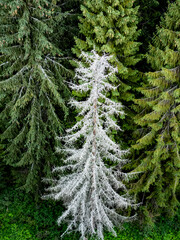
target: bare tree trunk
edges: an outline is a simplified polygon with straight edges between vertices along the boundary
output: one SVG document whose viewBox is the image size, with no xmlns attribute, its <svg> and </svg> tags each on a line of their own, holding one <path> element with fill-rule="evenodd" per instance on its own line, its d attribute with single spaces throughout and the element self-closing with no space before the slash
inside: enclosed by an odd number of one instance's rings
<svg viewBox="0 0 180 240">
<path fill-rule="evenodd" d="M 95 193 L 97 189 L 96 184 L 96 159 L 97 151 L 96 153 L 97 147 L 96 141 L 97 121 L 97 97 L 94 99 L 93 106 L 93 135 L 92 152 L 93 157 L 92 160 L 93 164 L 92 165 L 92 196 L 92 211 L 94 211 L 96 207 L 95 204 L 95 199 L 93 197 L 93 193 Z M 96 92 L 97 93 L 97 80 L 95 79 L 94 85 L 93 87 Z M 93 229 L 94 227 L 94 218 L 93 220 Z M 96 93 L 96 97 L 97 95 Z"/>
</svg>

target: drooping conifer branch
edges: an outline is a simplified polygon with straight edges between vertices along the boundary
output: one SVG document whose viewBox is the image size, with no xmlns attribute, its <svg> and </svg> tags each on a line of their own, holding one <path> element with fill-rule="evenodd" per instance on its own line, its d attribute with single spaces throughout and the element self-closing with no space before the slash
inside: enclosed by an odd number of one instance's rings
<svg viewBox="0 0 180 240">
<path fill-rule="evenodd" d="M 0 78 L 0 96 L 4 95 L 3 106 L 0 110 L 0 124 L 4 123 L 1 135 L 1 141 L 4 147 L 4 159 L 6 163 L 14 167 L 24 173 L 21 182 L 19 174 L 15 174 L 18 180 L 25 190 L 36 193 L 36 197 L 41 185 L 41 176 L 50 174 L 50 169 L 56 159 L 54 152 L 56 142 L 55 137 L 63 132 L 63 119 L 68 115 L 68 110 L 64 99 L 69 93 L 68 89 L 63 80 L 67 77 L 71 75 L 70 71 L 65 67 L 62 61 L 63 55 L 62 50 L 57 47 L 53 38 L 53 33 L 57 18 L 63 19 L 63 15 L 59 7 L 51 1 L 46 0 L 38 1 L 24 0 L 20 1 L 11 0 L 7 1 L 0 1 L 0 59 L 1 63 L 0 68 L 1 73 Z M 62 110 L 61 114 L 57 114 L 57 108 Z"/>
<path fill-rule="evenodd" d="M 136 117 L 136 121 L 141 127 L 140 131 L 137 131 L 138 135 L 138 139 L 133 148 L 143 152 L 140 157 L 136 162 L 137 166 L 134 171 L 142 171 L 143 173 L 138 181 L 133 186 L 132 191 L 137 192 L 145 192 L 147 197 L 145 200 L 147 205 L 146 212 L 150 219 L 160 213 L 164 210 L 173 215 L 179 203 L 177 196 L 179 179 L 180 163 L 179 153 L 180 145 L 180 59 L 180 46 L 178 43 L 180 40 L 180 36 L 179 34 L 180 28 L 178 24 L 180 12 L 180 1 L 177 0 L 169 4 L 168 10 L 157 29 L 157 33 L 150 48 L 147 58 L 154 71 L 147 73 L 147 84 L 140 88 L 141 92 L 144 96 L 144 98 L 136 99 L 136 102 L 142 110 Z"/>
</svg>

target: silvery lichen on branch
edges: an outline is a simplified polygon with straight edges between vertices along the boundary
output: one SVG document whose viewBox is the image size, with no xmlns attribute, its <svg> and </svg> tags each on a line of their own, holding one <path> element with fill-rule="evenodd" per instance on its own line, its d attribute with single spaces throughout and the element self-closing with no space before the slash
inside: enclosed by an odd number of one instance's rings
<svg viewBox="0 0 180 240">
<path fill-rule="evenodd" d="M 111 66 L 109 61 L 112 57 L 107 55 L 99 56 L 94 50 L 90 53 L 82 53 L 81 57 L 86 60 L 86 63 L 79 62 L 79 66 L 76 70 L 76 78 L 80 80 L 80 84 L 70 83 L 71 90 L 80 92 L 84 92 L 88 95 L 84 101 L 71 100 L 70 104 L 78 109 L 81 120 L 76 123 L 73 127 L 67 130 L 67 135 L 60 138 L 65 144 L 65 151 L 67 157 L 64 161 L 64 166 L 56 167 L 53 171 L 60 175 L 58 180 L 46 179 L 47 182 L 51 182 L 52 186 L 47 189 L 50 193 L 44 196 L 44 198 L 51 198 L 57 200 L 63 200 L 67 209 L 58 220 L 58 225 L 67 219 L 68 225 L 66 232 L 73 230 L 79 231 L 83 240 L 86 236 L 97 235 L 99 239 L 103 239 L 103 231 L 107 230 L 115 234 L 114 225 L 120 225 L 121 221 L 126 221 L 132 218 L 120 215 L 116 210 L 126 208 L 133 205 L 133 201 L 128 197 L 126 187 L 120 179 L 126 178 L 128 175 L 122 172 L 120 166 L 128 161 L 124 158 L 128 151 L 123 149 L 110 138 L 112 129 L 121 130 L 114 119 L 115 115 L 119 116 L 124 114 L 122 104 L 118 102 L 113 101 L 106 96 L 107 92 L 116 88 L 111 84 L 111 80 L 117 71 L 117 69 Z M 120 165 L 117 171 L 107 163 L 109 162 L 113 163 L 110 165 Z M 117 193 L 121 189 L 127 193 L 122 196 Z M 80 145 L 76 148 L 78 140 Z"/>
<path fill-rule="evenodd" d="M 139 46 L 141 45 L 137 40 L 140 33 L 137 27 L 138 21 L 138 9 L 133 0 L 116 0 L 112 1 L 108 0 L 86 0 L 82 1 L 81 10 L 82 14 L 79 18 L 79 27 L 80 35 L 75 38 L 75 45 L 72 50 L 78 57 L 81 51 L 90 51 L 94 48 L 98 54 L 102 54 L 103 52 L 112 55 L 111 62 L 112 65 L 117 67 L 118 71 L 114 79 L 114 83 L 118 86 L 115 91 L 110 91 L 111 99 L 118 99 L 124 106 L 124 110 L 126 114 L 122 120 L 121 118 L 121 125 L 125 133 L 126 134 L 119 133 L 119 141 L 121 141 L 129 147 L 132 141 L 131 134 L 135 127 L 133 120 L 134 111 L 133 108 L 133 100 L 137 94 L 136 89 L 138 85 L 142 80 L 139 72 L 136 67 L 142 57 L 139 53 Z"/>
</svg>

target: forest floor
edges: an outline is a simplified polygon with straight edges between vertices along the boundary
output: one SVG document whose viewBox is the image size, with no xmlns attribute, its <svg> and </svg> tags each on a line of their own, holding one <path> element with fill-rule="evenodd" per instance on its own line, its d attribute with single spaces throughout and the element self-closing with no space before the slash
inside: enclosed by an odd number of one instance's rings
<svg viewBox="0 0 180 240">
<path fill-rule="evenodd" d="M 22 191 L 9 188 L 0 193 L 0 240 L 60 240 L 58 239 L 67 240 L 79 240 L 79 235 L 75 234 L 67 235 L 63 238 L 60 238 L 60 235 L 65 231 L 66 226 L 58 227 L 56 223 L 57 217 L 62 214 L 63 209 L 62 205 L 59 203 L 51 201 L 44 201 L 34 202 L 32 196 L 25 194 Z M 109 233 L 105 234 L 105 240 L 174 240 L 180 240 L 180 208 L 178 214 L 172 219 L 168 219 L 160 216 L 154 226 L 150 228 L 146 227 L 142 228 L 135 223 L 128 223 L 124 224 L 124 230 L 117 230 L 117 237 L 115 237 L 110 234 Z"/>
</svg>

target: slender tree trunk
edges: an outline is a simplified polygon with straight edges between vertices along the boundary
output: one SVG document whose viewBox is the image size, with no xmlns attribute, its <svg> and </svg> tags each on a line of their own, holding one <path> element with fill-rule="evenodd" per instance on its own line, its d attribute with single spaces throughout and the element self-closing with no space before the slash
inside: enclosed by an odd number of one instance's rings
<svg viewBox="0 0 180 240">
<path fill-rule="evenodd" d="M 94 157 L 94 160 L 96 160 L 96 146 L 97 148 L 96 143 L 96 136 L 97 120 L 97 96 L 94 100 L 93 107 L 94 111 L 93 116 L 93 142 L 92 149 L 92 153 Z M 95 79 L 94 87 L 96 92 L 96 97 L 98 93 L 97 90 L 98 92 L 97 87 L 97 80 Z"/>
<path fill-rule="evenodd" d="M 96 195 L 95 193 L 97 189 L 96 188 L 96 167 L 97 149 L 96 139 L 97 123 L 97 80 L 95 77 L 94 87 L 93 85 L 94 90 L 96 93 L 96 97 L 94 98 L 93 107 L 94 112 L 93 113 L 93 135 L 92 152 L 93 157 L 92 160 L 93 164 L 92 165 L 92 191 L 91 195 L 92 199 L 92 211 L 94 211 L 96 207 L 95 205 L 95 201 L 94 196 Z M 93 228 L 95 227 L 94 224 L 94 218 L 93 221 Z"/>
</svg>

